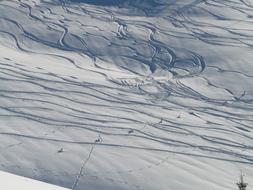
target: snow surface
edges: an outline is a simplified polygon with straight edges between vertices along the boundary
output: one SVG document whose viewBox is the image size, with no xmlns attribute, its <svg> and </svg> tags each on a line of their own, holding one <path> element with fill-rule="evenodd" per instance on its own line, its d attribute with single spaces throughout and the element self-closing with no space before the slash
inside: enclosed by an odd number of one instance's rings
<svg viewBox="0 0 253 190">
<path fill-rule="evenodd" d="M 226 190 L 237 189 L 236 184 L 241 168 L 246 175 L 245 181 L 249 183 L 249 189 L 253 188 L 253 61 L 253 0 L 106 0 L 102 1 L 80 0 L 0 0 L 0 166 L 1 170 L 69 188 L 81 190 L 142 190 L 194 190 L 198 189 L 213 190 Z"/>
<path fill-rule="evenodd" d="M 34 180 L 23 177 L 22 177 L 4 172 L 0 172 L 1 188 L 1 189 L 8 190 L 36 190 L 68 190 L 68 189 L 52 185 Z"/>
</svg>

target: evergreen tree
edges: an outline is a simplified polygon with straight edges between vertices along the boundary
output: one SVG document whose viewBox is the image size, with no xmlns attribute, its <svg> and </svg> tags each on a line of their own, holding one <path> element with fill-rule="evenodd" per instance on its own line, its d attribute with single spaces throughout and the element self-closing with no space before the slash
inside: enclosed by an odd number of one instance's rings
<svg viewBox="0 0 253 190">
<path fill-rule="evenodd" d="M 240 180 L 237 184 L 238 188 L 240 189 L 238 190 L 246 190 L 246 188 L 248 184 L 244 182 L 243 177 L 243 173 L 241 173 Z"/>
</svg>

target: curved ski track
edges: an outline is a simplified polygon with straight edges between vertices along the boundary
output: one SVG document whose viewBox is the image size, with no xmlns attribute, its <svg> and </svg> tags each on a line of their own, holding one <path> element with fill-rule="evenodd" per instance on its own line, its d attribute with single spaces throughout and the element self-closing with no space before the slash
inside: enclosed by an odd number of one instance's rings
<svg viewBox="0 0 253 190">
<path fill-rule="evenodd" d="M 227 1 L 215 0 L 153 1 L 149 4 L 142 1 L 111 6 L 73 1 L 39 0 L 0 0 L 0 127 L 0 169 L 71 188 L 77 175 L 76 189 L 139 189 L 152 190 L 205 188 L 210 189 L 232 189 L 237 170 L 244 168 L 247 175 L 253 177 L 253 134 L 253 67 L 251 61 L 253 57 L 253 2 L 249 0 L 231 0 Z M 211 177 L 203 174 L 201 166 L 210 172 Z M 78 174 L 85 159 L 84 173 Z M 228 167 L 233 176 L 221 171 Z M 178 182 L 179 176 L 182 180 L 187 179 L 184 184 Z M 226 176 L 226 184 L 221 184 Z M 60 148 L 65 151 L 59 153 Z"/>
</svg>

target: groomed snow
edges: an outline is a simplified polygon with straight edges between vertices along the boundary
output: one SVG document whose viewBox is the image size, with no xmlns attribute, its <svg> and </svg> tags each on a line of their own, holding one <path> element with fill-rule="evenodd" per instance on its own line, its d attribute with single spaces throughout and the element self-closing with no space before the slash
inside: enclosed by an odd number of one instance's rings
<svg viewBox="0 0 253 190">
<path fill-rule="evenodd" d="M 213 190 L 230 190 L 237 189 L 236 185 L 241 169 L 246 174 L 245 181 L 249 183 L 248 189 L 253 189 L 253 61 L 253 0 L 108 0 L 101 1 L 79 0 L 0 0 L 0 170 L 77 190 L 194 190 L 198 189 Z"/>
</svg>

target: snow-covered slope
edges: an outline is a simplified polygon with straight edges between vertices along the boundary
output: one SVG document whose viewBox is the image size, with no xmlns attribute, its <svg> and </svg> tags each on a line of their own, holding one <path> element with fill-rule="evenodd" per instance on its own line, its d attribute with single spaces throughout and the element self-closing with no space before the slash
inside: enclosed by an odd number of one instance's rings
<svg viewBox="0 0 253 190">
<path fill-rule="evenodd" d="M 17 189 L 22 190 L 60 190 L 69 190 L 67 189 L 52 185 L 34 180 L 23 177 L 22 177 L 4 172 L 0 172 L 1 188 L 1 189 L 8 190 L 13 190 Z"/>
<path fill-rule="evenodd" d="M 252 143 L 253 131 L 253 0 L 245 0 L 106 0 L 102 1 L 78 0 L 0 0 L 0 165 L 0 169 L 6 171 L 73 189 L 104 190 L 142 189 L 149 190 L 180 190 L 213 189 L 220 190 L 237 189 L 235 184 L 241 169 L 245 172 L 249 188 L 253 188 L 253 147 Z"/>
</svg>

